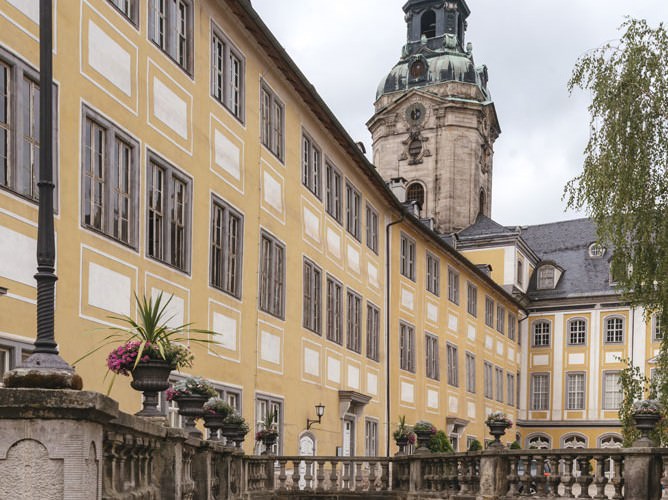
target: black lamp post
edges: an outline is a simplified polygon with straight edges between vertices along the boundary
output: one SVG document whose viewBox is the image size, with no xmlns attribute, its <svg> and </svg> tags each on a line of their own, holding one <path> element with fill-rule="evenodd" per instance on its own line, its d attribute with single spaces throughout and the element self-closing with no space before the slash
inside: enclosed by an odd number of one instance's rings
<svg viewBox="0 0 668 500">
<path fill-rule="evenodd" d="M 317 420 L 307 418 L 307 424 L 306 429 L 309 430 L 313 424 L 320 424 L 321 422 L 322 416 L 324 415 L 325 407 L 322 403 L 318 403 L 320 404 L 315 405 Z"/>
<path fill-rule="evenodd" d="M 33 353 L 22 365 L 6 374 L 4 378 L 5 387 L 61 388 L 82 389 L 82 378 L 75 373 L 73 368 L 59 356 L 54 331 L 54 307 L 55 285 L 57 278 L 55 274 L 55 251 L 53 196 L 54 185 L 53 178 L 53 110 L 52 27 L 53 21 L 52 0 L 40 0 L 40 146 L 38 234 L 37 247 L 37 273 L 35 277 L 37 284 L 37 336 Z"/>
</svg>

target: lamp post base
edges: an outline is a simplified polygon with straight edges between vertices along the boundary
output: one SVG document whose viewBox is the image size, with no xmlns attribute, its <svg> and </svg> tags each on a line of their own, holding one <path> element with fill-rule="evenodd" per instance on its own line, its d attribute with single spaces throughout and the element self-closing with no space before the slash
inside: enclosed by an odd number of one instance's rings
<svg viewBox="0 0 668 500">
<path fill-rule="evenodd" d="M 81 390 L 83 386 L 83 382 L 81 377 L 75 373 L 74 369 L 57 354 L 35 353 L 28 358 L 24 364 L 6 373 L 3 378 L 4 387 L 19 388 L 67 389 L 77 390 Z"/>
</svg>

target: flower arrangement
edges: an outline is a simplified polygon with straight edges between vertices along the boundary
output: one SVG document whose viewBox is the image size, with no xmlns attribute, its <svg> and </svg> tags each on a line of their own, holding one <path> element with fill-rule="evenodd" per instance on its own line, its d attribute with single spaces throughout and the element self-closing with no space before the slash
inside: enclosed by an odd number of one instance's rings
<svg viewBox="0 0 668 500">
<path fill-rule="evenodd" d="M 409 425 L 406 424 L 406 416 L 400 416 L 398 426 L 393 435 L 395 441 L 398 441 L 406 439 L 410 444 L 415 444 L 416 440 L 416 436 Z"/>
<path fill-rule="evenodd" d="M 167 360 L 172 368 L 177 369 L 192 366 L 193 356 L 189 349 L 184 346 L 176 344 L 168 346 L 164 351 L 164 358 L 160 351 L 151 343 L 147 342 L 142 346 L 140 341 L 136 340 L 126 342 L 110 352 L 107 358 L 107 367 L 112 373 L 128 376 L 139 363 L 151 360 Z"/>
<path fill-rule="evenodd" d="M 268 440 L 278 438 L 278 431 L 273 427 L 271 428 L 264 428 L 256 432 L 256 436 L 255 437 L 256 441 L 260 441 L 264 442 Z"/>
<path fill-rule="evenodd" d="M 279 434 L 278 431 L 278 417 L 276 409 L 269 409 L 266 414 L 264 420 L 259 423 L 261 427 L 256 433 L 255 439 L 262 442 L 271 441 L 275 441 Z"/>
<path fill-rule="evenodd" d="M 233 412 L 226 417 L 223 422 L 228 425 L 235 425 L 239 427 L 239 431 L 245 435 L 245 434 L 249 432 L 249 428 L 244 418 L 236 412 Z"/>
<path fill-rule="evenodd" d="M 504 424 L 508 427 L 513 427 L 513 422 L 505 413 L 501 412 L 494 412 L 489 414 L 485 422 L 488 426 L 498 424 Z"/>
<path fill-rule="evenodd" d="M 234 412 L 234 408 L 222 399 L 218 397 L 211 397 L 208 401 L 204 403 L 203 408 L 206 414 L 219 416 L 226 417 Z"/>
<path fill-rule="evenodd" d="M 641 400 L 633 403 L 632 408 L 632 415 L 660 415 L 663 409 L 661 403 L 656 400 Z"/>
<path fill-rule="evenodd" d="M 437 430 L 435 426 L 429 422 L 421 420 L 416 423 L 413 427 L 413 431 L 416 433 L 425 433 L 436 434 Z"/>
<path fill-rule="evenodd" d="M 166 397 L 167 401 L 177 400 L 181 397 L 194 396 L 205 396 L 210 398 L 218 396 L 218 394 L 214 387 L 209 382 L 202 378 L 198 377 L 189 377 L 178 381 L 166 391 Z"/>
</svg>

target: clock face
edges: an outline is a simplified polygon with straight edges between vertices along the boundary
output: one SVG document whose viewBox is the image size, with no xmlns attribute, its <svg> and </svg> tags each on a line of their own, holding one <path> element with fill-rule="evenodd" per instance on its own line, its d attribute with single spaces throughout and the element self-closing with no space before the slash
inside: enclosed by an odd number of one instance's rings
<svg viewBox="0 0 668 500">
<path fill-rule="evenodd" d="M 426 65 L 424 61 L 419 59 L 413 63 L 410 67 L 410 74 L 413 79 L 417 79 L 421 78 L 425 75 L 426 71 Z"/>
<path fill-rule="evenodd" d="M 410 123 L 416 124 L 422 122 L 426 115 L 426 111 L 423 105 L 419 103 L 414 103 L 407 108 L 406 113 L 406 118 Z"/>
</svg>

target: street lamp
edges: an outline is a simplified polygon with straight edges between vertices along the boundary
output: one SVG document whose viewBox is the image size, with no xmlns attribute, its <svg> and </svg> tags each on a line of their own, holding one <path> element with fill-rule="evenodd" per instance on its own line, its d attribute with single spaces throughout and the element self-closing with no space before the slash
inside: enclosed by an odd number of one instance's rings
<svg viewBox="0 0 668 500">
<path fill-rule="evenodd" d="M 307 418 L 307 424 L 306 429 L 309 430 L 313 424 L 320 424 L 321 422 L 322 416 L 324 415 L 325 407 L 322 403 L 318 403 L 320 404 L 315 405 L 316 414 L 318 418 L 316 419 L 318 420 Z"/>
</svg>

